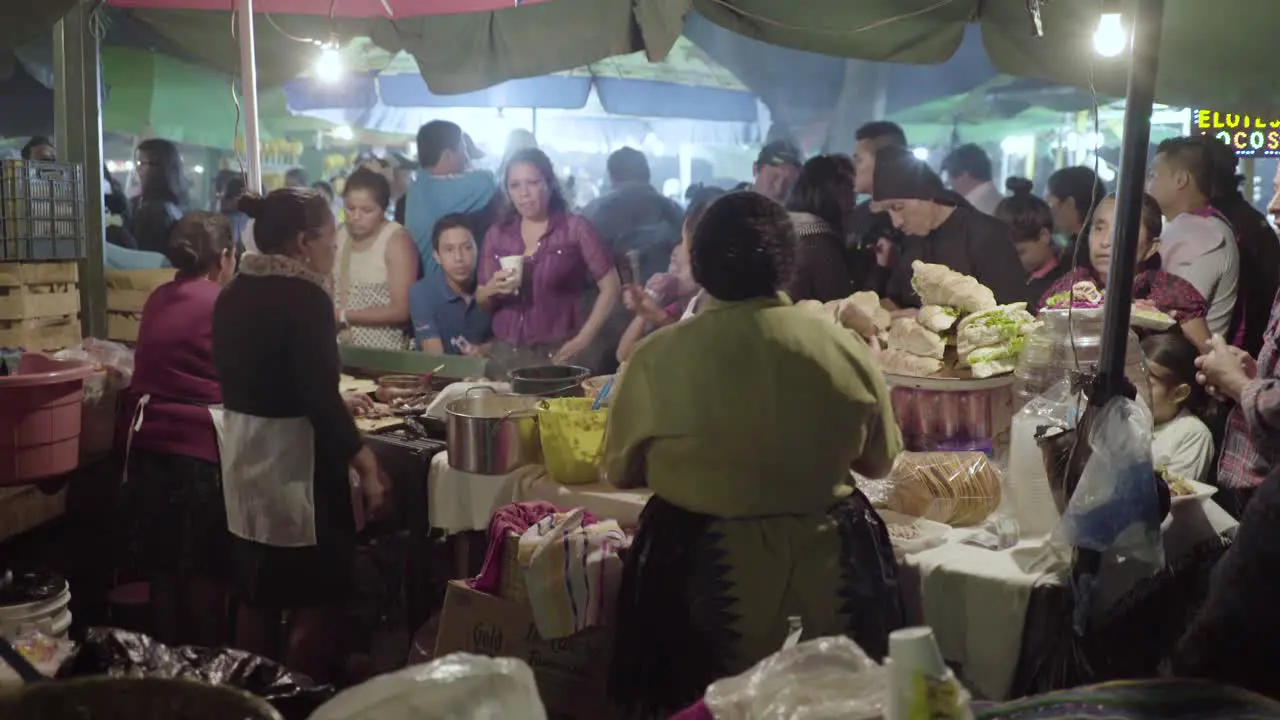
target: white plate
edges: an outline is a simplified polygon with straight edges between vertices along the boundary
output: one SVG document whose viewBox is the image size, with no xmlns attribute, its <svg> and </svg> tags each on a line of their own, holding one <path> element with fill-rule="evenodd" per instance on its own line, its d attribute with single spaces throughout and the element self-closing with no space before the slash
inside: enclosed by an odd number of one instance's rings
<svg viewBox="0 0 1280 720">
<path fill-rule="evenodd" d="M 879 515 L 887 525 L 914 526 L 918 531 L 917 537 L 906 539 L 900 539 L 889 536 L 896 557 L 900 557 L 909 554 L 920 552 L 944 544 L 946 536 L 952 529 L 949 525 L 888 510 L 878 510 Z"/>
<path fill-rule="evenodd" d="M 1176 504 L 1203 500 L 1211 497 L 1218 491 L 1218 487 L 1194 481 L 1184 481 L 1194 490 L 1191 494 L 1179 496 L 1171 496 L 1171 503 Z"/>
</svg>

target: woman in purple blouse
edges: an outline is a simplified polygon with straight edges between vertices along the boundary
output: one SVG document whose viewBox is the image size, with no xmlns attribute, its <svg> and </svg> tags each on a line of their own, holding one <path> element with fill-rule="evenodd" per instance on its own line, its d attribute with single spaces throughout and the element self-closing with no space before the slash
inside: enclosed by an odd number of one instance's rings
<svg viewBox="0 0 1280 720">
<path fill-rule="evenodd" d="M 531 147 L 514 153 L 506 165 L 504 185 L 509 205 L 502 219 L 487 231 L 481 251 L 478 282 L 483 286 L 496 276 L 510 281 L 487 302 L 493 314 L 494 345 L 490 357 L 493 371 L 503 372 L 523 366 L 547 363 L 573 363 L 588 347 L 611 312 L 620 295 L 620 282 L 612 259 L 586 218 L 570 213 L 550 161 L 543 151 Z M 523 256 L 522 278 L 517 288 L 514 271 L 502 269 L 500 257 Z M 600 292 L 585 318 L 581 298 L 588 281 L 594 282 Z"/>
</svg>

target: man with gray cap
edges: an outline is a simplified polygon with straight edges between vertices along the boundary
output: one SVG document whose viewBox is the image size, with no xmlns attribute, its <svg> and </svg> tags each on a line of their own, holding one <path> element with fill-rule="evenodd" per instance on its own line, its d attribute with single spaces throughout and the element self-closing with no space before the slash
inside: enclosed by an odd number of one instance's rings
<svg viewBox="0 0 1280 720">
<path fill-rule="evenodd" d="M 753 190 L 781 204 L 785 204 L 799 176 L 801 167 L 803 163 L 799 150 L 787 140 L 775 140 L 762 148 L 753 167 L 754 177 Z"/>
<path fill-rule="evenodd" d="M 1012 229 L 1005 223 L 956 200 L 929 166 L 916 158 L 905 147 L 882 147 L 876 152 L 873 185 L 873 210 L 888 213 L 894 227 L 905 236 L 898 256 L 894 264 L 886 293 L 887 299 L 900 308 L 919 307 L 920 299 L 911 286 L 914 260 L 944 265 L 957 272 L 972 276 L 992 290 L 998 302 L 1003 304 L 1029 300 L 1027 277 L 1016 252 Z"/>
</svg>

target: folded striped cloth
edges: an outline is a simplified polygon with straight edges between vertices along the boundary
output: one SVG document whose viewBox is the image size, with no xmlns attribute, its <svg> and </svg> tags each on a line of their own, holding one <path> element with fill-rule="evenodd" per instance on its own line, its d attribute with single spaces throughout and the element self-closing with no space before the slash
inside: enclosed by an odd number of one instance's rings
<svg viewBox="0 0 1280 720">
<path fill-rule="evenodd" d="M 629 545 L 629 539 L 615 520 L 609 520 L 587 524 L 587 513 L 579 508 L 566 513 L 556 513 L 543 518 L 523 533 L 518 546 L 519 564 L 524 571 L 531 609 L 538 632 L 545 639 L 566 637 L 591 627 L 611 624 L 621 581 L 623 563 L 618 551 Z"/>
</svg>

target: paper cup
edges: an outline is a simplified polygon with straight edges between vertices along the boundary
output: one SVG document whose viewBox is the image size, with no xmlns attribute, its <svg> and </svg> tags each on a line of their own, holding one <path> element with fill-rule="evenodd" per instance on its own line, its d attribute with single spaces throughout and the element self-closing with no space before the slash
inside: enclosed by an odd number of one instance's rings
<svg viewBox="0 0 1280 720">
<path fill-rule="evenodd" d="M 891 632 L 889 638 L 889 655 L 896 671 L 908 676 L 915 671 L 931 677 L 940 677 L 945 673 L 946 667 L 934 638 L 932 629 L 928 627 L 910 627 Z"/>
<path fill-rule="evenodd" d="M 518 294 L 520 285 L 522 284 L 522 274 L 525 257 L 523 255 L 505 256 L 499 258 L 500 267 L 504 270 L 514 270 L 513 280 L 515 288 L 515 294 Z"/>
</svg>

